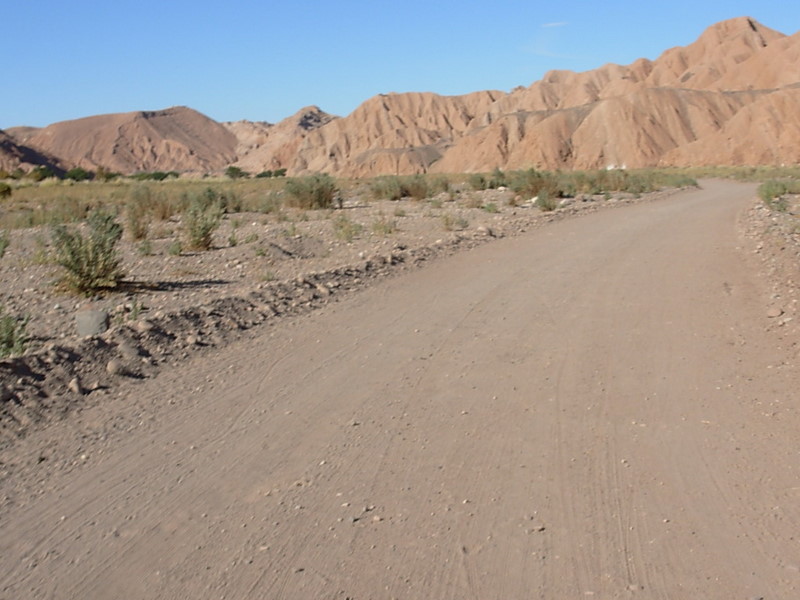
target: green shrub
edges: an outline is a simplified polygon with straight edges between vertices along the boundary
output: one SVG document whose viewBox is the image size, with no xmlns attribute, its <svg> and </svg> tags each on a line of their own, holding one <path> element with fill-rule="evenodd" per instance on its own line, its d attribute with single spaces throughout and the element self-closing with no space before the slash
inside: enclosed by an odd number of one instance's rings
<svg viewBox="0 0 800 600">
<path fill-rule="evenodd" d="M 499 209 L 495 203 L 490 202 L 483 205 L 482 208 L 485 212 L 490 213 L 499 213 Z"/>
<path fill-rule="evenodd" d="M 80 293 L 90 295 L 98 291 L 116 287 L 123 277 L 116 246 L 122 235 L 122 228 L 112 214 L 94 210 L 87 219 L 88 235 L 84 236 L 77 230 L 70 231 L 63 225 L 54 226 L 52 234 L 55 251 L 55 262 L 67 271 L 63 281 L 70 288 Z"/>
<path fill-rule="evenodd" d="M 334 201 L 337 197 L 339 190 L 333 178 L 326 174 L 319 174 L 310 176 L 288 179 L 285 185 L 285 190 L 289 197 L 287 204 L 300 209 L 325 209 L 333 207 Z"/>
<path fill-rule="evenodd" d="M 236 179 L 247 178 L 251 175 L 249 173 L 238 167 L 234 166 L 229 166 L 225 171 L 225 175 L 232 179 Z"/>
<path fill-rule="evenodd" d="M 220 224 L 223 212 L 222 205 L 218 201 L 209 200 L 208 195 L 202 195 L 195 198 L 190 205 L 184 216 L 184 227 L 189 249 L 196 250 L 209 250 L 212 246 L 214 233 Z"/>
<path fill-rule="evenodd" d="M 780 198 L 788 192 L 788 187 L 785 182 L 774 180 L 769 180 L 760 185 L 758 189 L 759 196 L 762 200 L 770 209 L 777 210 L 782 212 L 786 210 L 786 203 Z"/>
<path fill-rule="evenodd" d="M 0 182 L 0 199 L 9 198 L 12 194 L 12 188 L 9 184 L 4 182 Z"/>
<path fill-rule="evenodd" d="M 55 173 L 48 167 L 40 165 L 31 170 L 27 175 L 27 178 L 33 180 L 31 181 L 40 182 L 51 177 L 55 177 Z"/>
<path fill-rule="evenodd" d="M 92 173 L 80 167 L 76 167 L 67 171 L 64 178 L 79 182 L 92 179 Z"/>
<path fill-rule="evenodd" d="M 473 190 L 478 191 L 482 191 L 487 189 L 488 183 L 486 177 L 482 174 L 478 173 L 474 173 L 469 175 L 468 180 L 468 184 Z"/>
<path fill-rule="evenodd" d="M 4 308 L 0 306 L 0 358 L 5 358 L 10 356 L 23 354 L 28 340 L 26 329 L 28 322 L 28 318 L 17 318 L 13 316 L 4 314 Z"/>
<path fill-rule="evenodd" d="M 168 254 L 172 256 L 179 256 L 183 250 L 181 242 L 179 240 L 175 240 L 170 243 L 168 250 Z"/>
<path fill-rule="evenodd" d="M 143 240 L 147 238 L 150 224 L 147 204 L 141 202 L 137 202 L 133 200 L 129 200 L 126 205 L 126 227 L 131 239 L 135 241 Z"/>
<path fill-rule="evenodd" d="M 559 204 L 558 199 L 551 196 L 547 189 L 542 188 L 539 192 L 536 202 L 536 206 L 542 211 L 547 212 L 553 211 L 557 208 Z"/>
</svg>

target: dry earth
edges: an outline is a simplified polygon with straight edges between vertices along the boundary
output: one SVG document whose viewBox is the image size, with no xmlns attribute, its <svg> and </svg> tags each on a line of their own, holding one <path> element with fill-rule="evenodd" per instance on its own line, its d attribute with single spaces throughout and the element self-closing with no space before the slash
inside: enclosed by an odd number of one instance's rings
<svg viewBox="0 0 800 600">
<path fill-rule="evenodd" d="M 66 419 L 35 428 L 2 450 L 0 596 L 10 598 L 690 598 L 795 598 L 800 586 L 796 533 L 800 518 L 797 481 L 796 330 L 793 325 L 795 282 L 783 269 L 793 231 L 753 207 L 755 186 L 705 181 L 703 189 L 570 219 L 470 249 L 382 281 L 309 314 L 256 329 L 214 352 L 202 352 L 157 376 L 94 392 Z"/>
<path fill-rule="evenodd" d="M 169 247 L 183 237 L 180 217 L 151 225 L 152 254 L 143 257 L 137 244 L 126 239 L 119 245 L 127 278 L 122 292 L 88 300 L 60 291 L 57 283 L 63 272 L 53 261 L 49 230 L 41 228 L 13 231 L 9 248 L 0 264 L 0 304 L 9 315 L 28 316 L 29 356 L 0 362 L 0 446 L 13 441 L 32 426 L 56 418 L 129 380 L 151 377 L 161 369 L 226 342 L 254 326 L 323 305 L 384 276 L 413 268 L 432 258 L 510 234 L 516 234 L 566 216 L 658 198 L 675 193 L 672 189 L 638 198 L 629 195 L 581 197 L 564 201 L 564 207 L 547 214 L 527 203 L 508 205 L 515 196 L 508 190 L 463 191 L 452 202 L 446 193 L 428 201 L 372 201 L 355 189 L 341 210 L 227 215 L 215 237 L 213 250 L 170 255 Z M 77 320 L 91 311 L 108 314 L 110 328 L 101 336 L 77 337 Z"/>
</svg>

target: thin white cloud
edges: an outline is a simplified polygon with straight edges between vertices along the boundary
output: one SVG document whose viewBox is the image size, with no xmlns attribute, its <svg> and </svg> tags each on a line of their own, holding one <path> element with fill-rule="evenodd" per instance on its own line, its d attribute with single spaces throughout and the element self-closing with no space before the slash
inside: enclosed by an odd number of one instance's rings
<svg viewBox="0 0 800 600">
<path fill-rule="evenodd" d="M 540 26 L 543 28 L 551 28 L 564 27 L 570 24 L 567 22 L 553 22 L 551 23 L 547 23 Z"/>
</svg>

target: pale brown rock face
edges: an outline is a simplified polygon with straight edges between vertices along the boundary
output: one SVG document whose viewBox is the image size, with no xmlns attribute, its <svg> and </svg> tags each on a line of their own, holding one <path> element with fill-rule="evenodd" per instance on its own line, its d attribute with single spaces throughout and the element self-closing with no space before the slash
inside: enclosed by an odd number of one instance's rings
<svg viewBox="0 0 800 600">
<path fill-rule="evenodd" d="M 243 121 L 220 124 L 188 108 L 100 116 L 55 124 L 42 129 L 11 128 L 14 143 L 59 158 L 63 164 L 94 168 L 101 166 L 125 173 L 143 170 L 172 170 L 184 172 L 218 172 L 232 164 L 252 173 L 285 167 L 290 175 L 321 171 L 344 176 L 433 172 L 472 172 L 502 168 L 577 169 L 661 166 L 789 164 L 800 162 L 800 34 L 786 36 L 743 16 L 710 26 L 692 45 L 668 49 L 657 60 L 640 59 L 627 66 L 609 64 L 588 72 L 552 71 L 527 88 L 518 88 L 510 92 L 485 91 L 459 96 L 442 96 L 432 93 L 384 94 L 368 99 L 347 117 L 333 117 L 313 105 L 276 124 Z M 0 144 L 0 165 L 11 166 L 21 158 Z"/>
</svg>

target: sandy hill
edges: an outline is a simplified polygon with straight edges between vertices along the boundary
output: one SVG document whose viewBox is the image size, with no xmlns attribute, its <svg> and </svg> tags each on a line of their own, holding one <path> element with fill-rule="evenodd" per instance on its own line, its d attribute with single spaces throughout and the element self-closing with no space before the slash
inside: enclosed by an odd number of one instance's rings
<svg viewBox="0 0 800 600">
<path fill-rule="evenodd" d="M 62 171 L 61 166 L 57 158 L 42 153 L 20 143 L 8 132 L 0 130 L 0 170 L 2 170 L 10 172 L 17 168 L 23 168 L 26 172 L 38 166 L 45 166 L 56 172 Z"/>
<path fill-rule="evenodd" d="M 431 93 L 382 94 L 367 100 L 346 118 L 333 117 L 313 105 L 276 124 L 243 121 L 220 124 L 188 108 L 100 116 L 54 124 L 42 129 L 10 128 L 17 143 L 59 157 L 66 164 L 94 168 L 100 166 L 127 173 L 141 170 L 220 171 L 232 163 L 252 173 L 286 167 L 290 174 L 321 172 L 347 176 L 367 176 L 386 173 L 461 172 L 530 167 L 552 169 L 734 164 L 800 164 L 800 33 L 788 37 L 744 16 L 714 24 L 689 46 L 669 49 L 655 60 L 640 59 L 629 65 L 607 65 L 588 72 L 552 71 L 527 88 L 519 87 L 511 92 L 483 91 L 461 96 L 443 96 Z"/>
<path fill-rule="evenodd" d="M 124 113 L 95 116 L 56 123 L 41 129 L 14 130 L 18 140 L 33 148 L 59 156 L 68 164 L 94 170 L 99 166 L 125 173 L 155 170 L 193 172 L 208 172 L 222 169 L 236 160 L 237 139 L 228 129 L 196 111 L 185 107 L 174 107 L 165 110 Z"/>
</svg>

